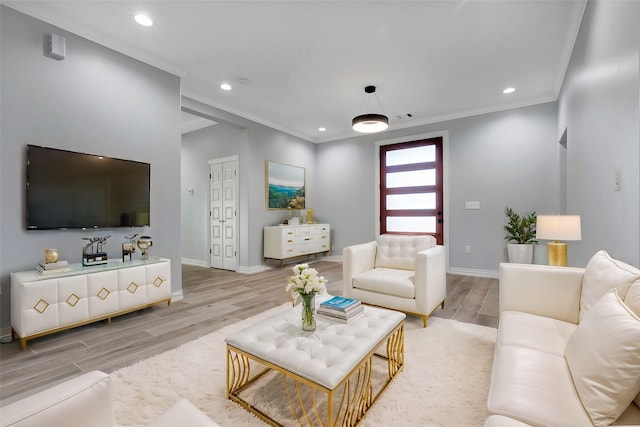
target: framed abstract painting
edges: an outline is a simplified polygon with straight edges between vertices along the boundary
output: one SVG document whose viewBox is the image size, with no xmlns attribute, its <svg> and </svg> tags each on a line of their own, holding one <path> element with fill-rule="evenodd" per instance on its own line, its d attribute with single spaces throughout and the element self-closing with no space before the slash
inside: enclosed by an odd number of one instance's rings
<svg viewBox="0 0 640 427">
<path fill-rule="evenodd" d="M 267 209 L 305 209 L 305 168 L 276 162 L 266 161 L 266 191 Z"/>
</svg>

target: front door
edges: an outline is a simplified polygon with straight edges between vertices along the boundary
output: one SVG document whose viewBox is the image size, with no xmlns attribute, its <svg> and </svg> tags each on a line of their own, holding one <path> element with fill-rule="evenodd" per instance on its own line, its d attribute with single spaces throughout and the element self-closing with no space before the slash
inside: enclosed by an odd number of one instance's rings
<svg viewBox="0 0 640 427">
<path fill-rule="evenodd" d="M 438 137 L 416 141 L 380 146 L 380 232 L 395 234 L 426 234 L 433 235 L 439 244 L 443 245 L 443 170 L 442 137 Z"/>
</svg>

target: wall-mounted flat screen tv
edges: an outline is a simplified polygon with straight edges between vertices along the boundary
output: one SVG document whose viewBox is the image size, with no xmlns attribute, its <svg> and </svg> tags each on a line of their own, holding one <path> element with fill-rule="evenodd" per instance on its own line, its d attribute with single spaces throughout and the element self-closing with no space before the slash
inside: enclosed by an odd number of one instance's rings
<svg viewBox="0 0 640 427">
<path fill-rule="evenodd" d="M 33 145 L 27 145 L 26 184 L 26 228 L 30 230 L 57 229 L 84 229 L 149 226 L 150 222 L 150 164 Z"/>
</svg>

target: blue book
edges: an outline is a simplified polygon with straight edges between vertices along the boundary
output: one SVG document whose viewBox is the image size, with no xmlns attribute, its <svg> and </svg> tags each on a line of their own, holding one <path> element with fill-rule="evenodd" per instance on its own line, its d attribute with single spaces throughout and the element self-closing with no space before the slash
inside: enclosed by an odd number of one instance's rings
<svg viewBox="0 0 640 427">
<path fill-rule="evenodd" d="M 336 296 L 331 299 L 321 303 L 321 306 L 341 310 L 345 310 L 351 306 L 360 304 L 359 300 L 344 297 Z"/>
</svg>

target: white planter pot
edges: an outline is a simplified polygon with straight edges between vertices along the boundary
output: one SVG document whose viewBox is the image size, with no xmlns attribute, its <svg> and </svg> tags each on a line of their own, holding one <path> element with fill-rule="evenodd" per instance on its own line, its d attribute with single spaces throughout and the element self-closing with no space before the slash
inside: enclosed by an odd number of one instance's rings
<svg viewBox="0 0 640 427">
<path fill-rule="evenodd" d="M 509 262 L 516 263 L 531 264 L 533 259 L 533 244 L 518 244 L 508 243 L 508 252 Z"/>
</svg>

